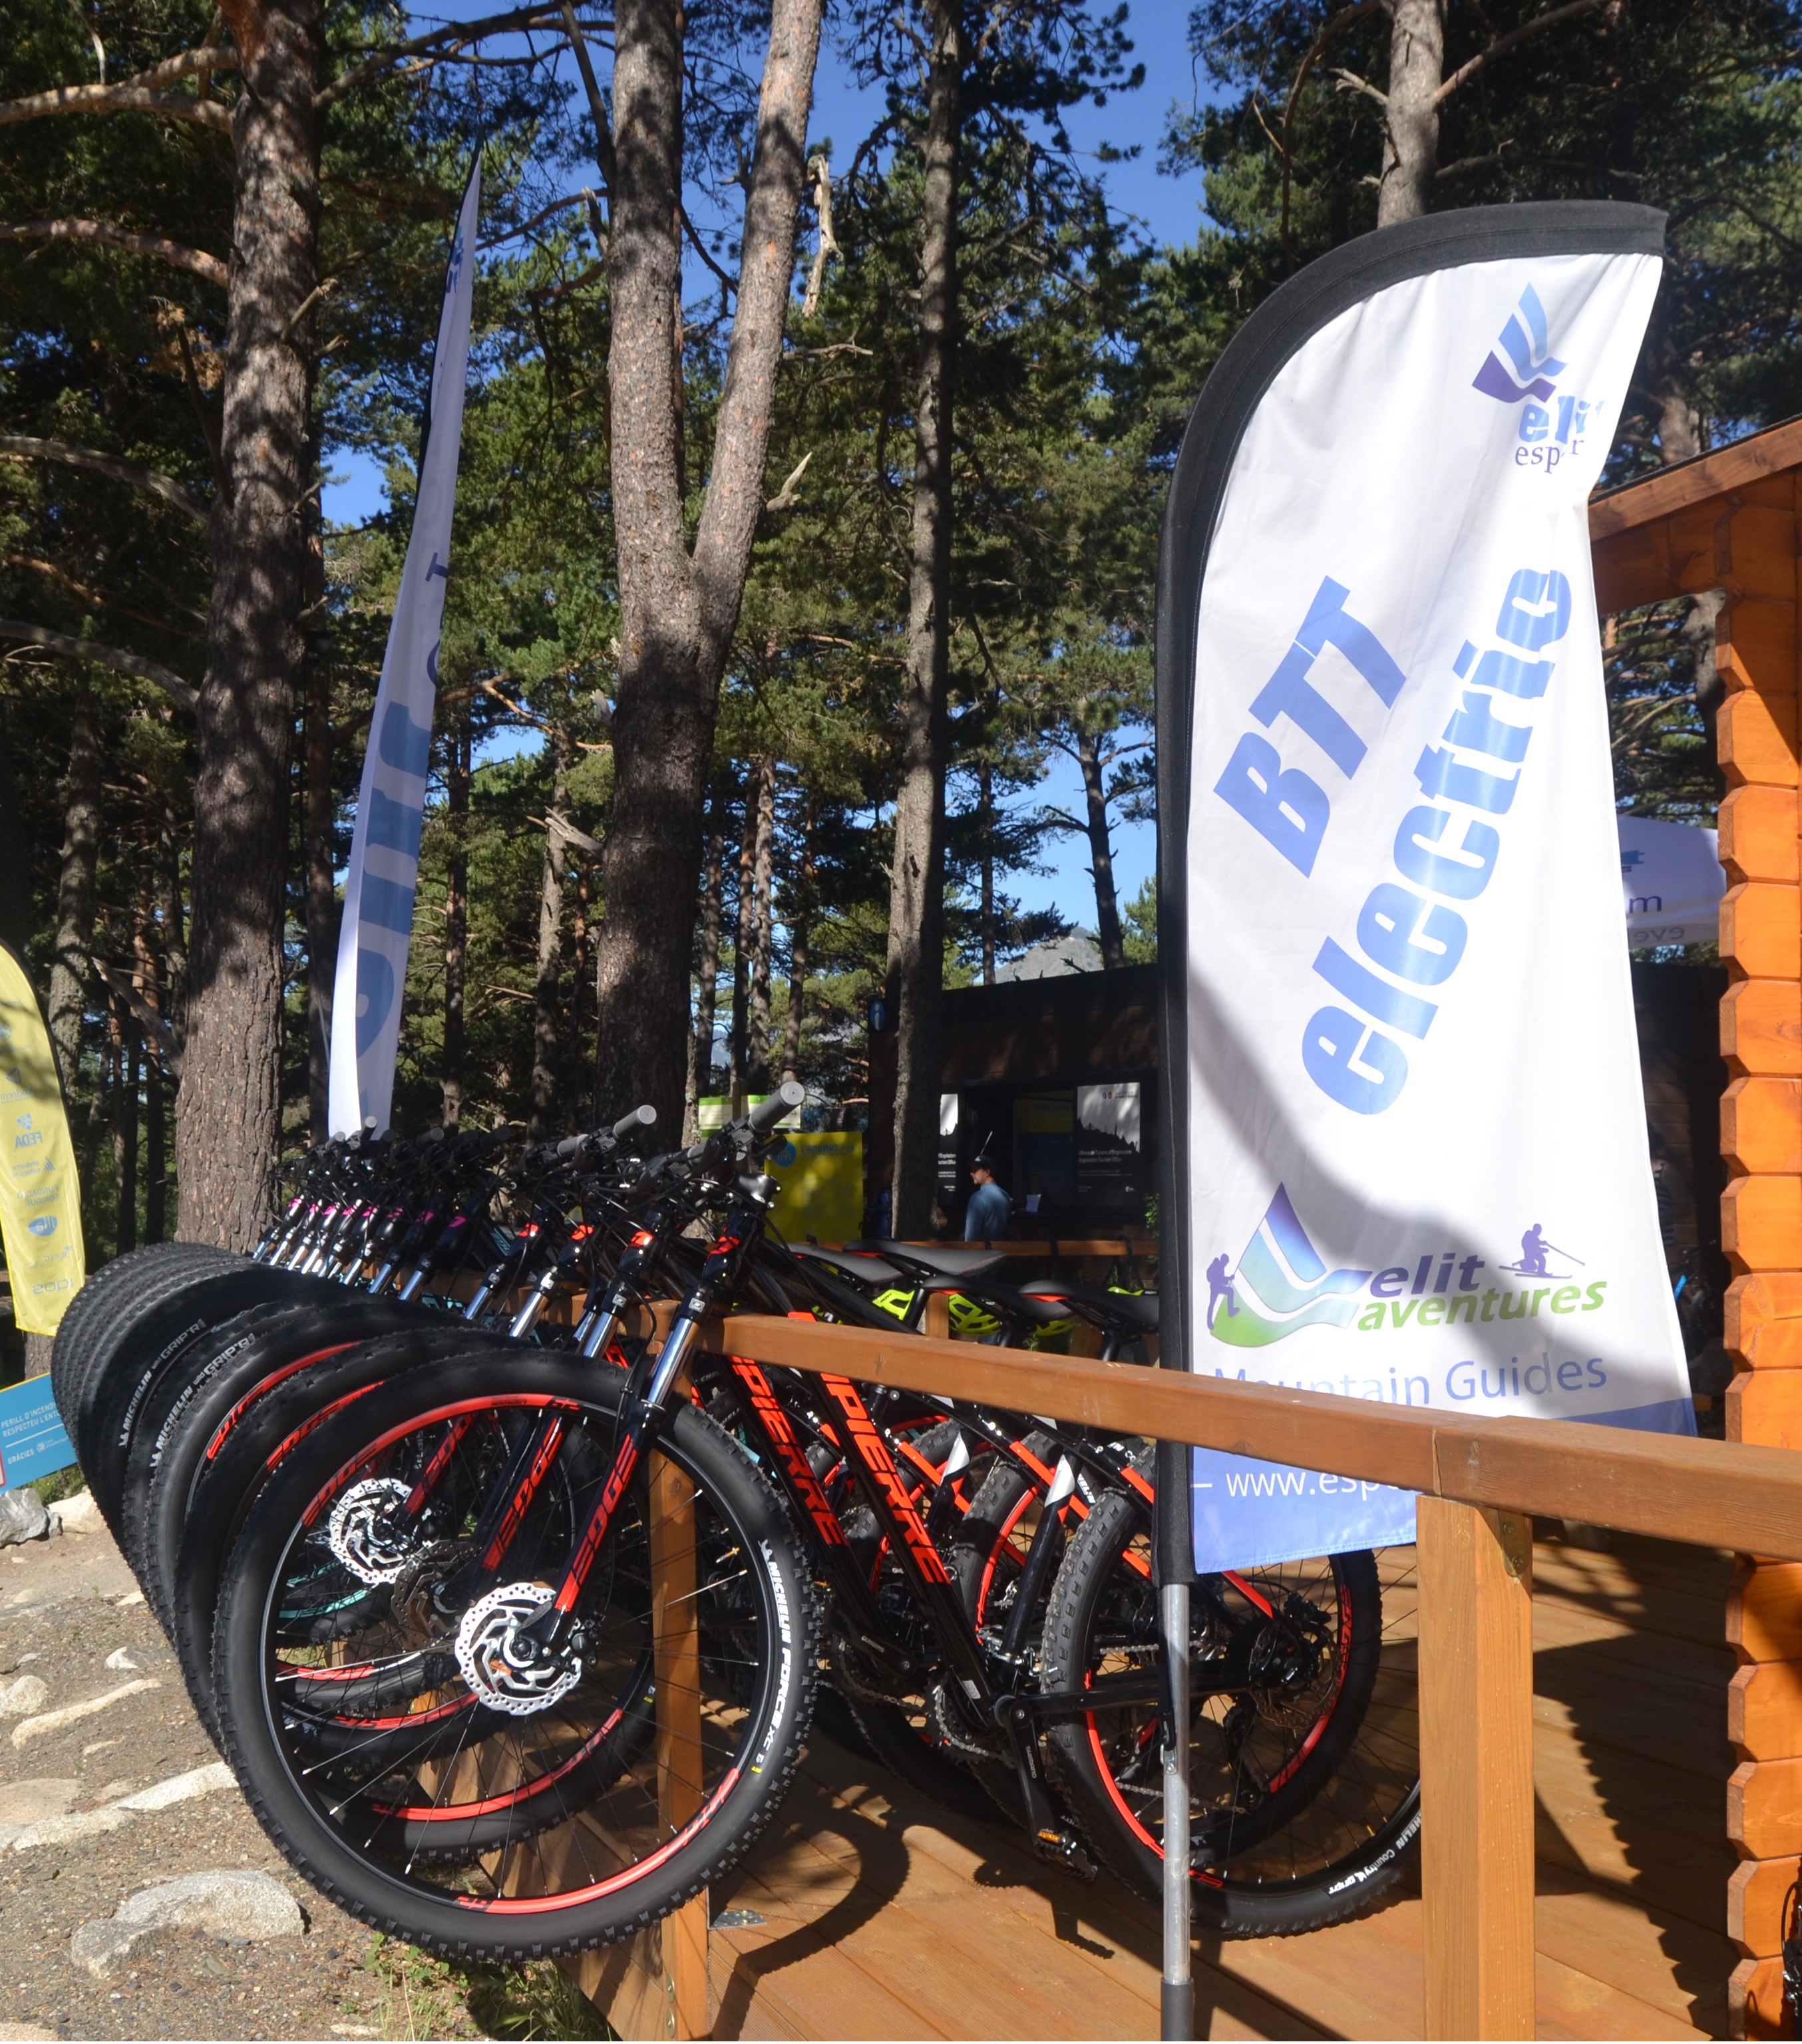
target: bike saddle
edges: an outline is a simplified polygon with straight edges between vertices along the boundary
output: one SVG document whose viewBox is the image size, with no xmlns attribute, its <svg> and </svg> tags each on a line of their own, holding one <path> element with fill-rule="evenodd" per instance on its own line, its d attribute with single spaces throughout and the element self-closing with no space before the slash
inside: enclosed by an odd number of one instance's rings
<svg viewBox="0 0 1802 2044">
<path fill-rule="evenodd" d="M 1021 1288 L 1025 1294 L 1041 1299 L 1065 1301 L 1085 1315 L 1132 1325 L 1147 1332 L 1156 1333 L 1159 1327 L 1158 1295 L 1154 1292 L 1142 1294 L 1117 1293 L 1085 1285 L 1045 1280 L 1035 1281 Z"/>
<path fill-rule="evenodd" d="M 790 1252 L 799 1259 L 821 1263 L 836 1272 L 866 1284 L 883 1285 L 904 1284 L 907 1278 L 899 1266 L 879 1256 L 858 1251 L 834 1251 L 809 1244 L 790 1244 Z"/>
<path fill-rule="evenodd" d="M 971 1278 L 996 1269 L 1007 1260 L 1003 1252 L 936 1244 L 899 1244 L 886 1241 L 856 1243 L 847 1246 L 852 1250 L 892 1259 L 904 1270 L 919 1270 L 949 1278 Z"/>
</svg>

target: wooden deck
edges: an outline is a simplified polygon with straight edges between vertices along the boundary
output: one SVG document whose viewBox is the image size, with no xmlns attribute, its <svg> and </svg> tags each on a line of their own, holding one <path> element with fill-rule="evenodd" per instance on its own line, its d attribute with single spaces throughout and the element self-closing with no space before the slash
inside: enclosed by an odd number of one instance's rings
<svg viewBox="0 0 1802 2044">
<path fill-rule="evenodd" d="M 1535 1778 L 1538 1800 L 1537 2019 L 1542 2038 L 1669 2038 L 1726 2035 L 1726 1984 L 1736 1956 L 1724 1933 L 1724 1893 L 1734 1856 L 1724 1838 L 1726 1781 L 1733 1765 L 1723 1720 L 1733 1656 L 1723 1642 L 1728 1557 L 1618 1535 L 1604 1553 L 1542 1539 L 1535 1553 Z M 712 2034 L 722 2038 L 1153 2038 L 1158 2034 L 1159 1951 L 1157 1915 L 1106 1877 L 1092 1887 L 1039 1865 L 1006 1828 L 949 1816 L 872 1765 L 819 1738 L 776 1828 L 712 1901 L 713 1911 L 754 1911 L 762 1925 L 714 1930 L 710 1944 Z M 1297 1938 L 1200 1946 L 1196 1961 L 1197 2034 L 1224 2038 L 1420 2037 L 1423 2027 L 1420 1901 L 1410 1893 L 1366 1920 Z M 669 2036 L 669 2000 L 617 1948 L 586 1957 L 577 1975 L 624 2037 Z M 654 1936 L 639 1951 L 658 1971 Z"/>
</svg>

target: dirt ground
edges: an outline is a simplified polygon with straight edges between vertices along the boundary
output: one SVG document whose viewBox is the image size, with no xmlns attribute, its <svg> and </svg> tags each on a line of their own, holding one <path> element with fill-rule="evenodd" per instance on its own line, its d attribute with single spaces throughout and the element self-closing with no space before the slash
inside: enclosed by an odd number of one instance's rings
<svg viewBox="0 0 1802 2044">
<path fill-rule="evenodd" d="M 188 1700 L 178 1666 L 113 1541 L 98 1528 L 0 1550 L 0 1696 L 21 1677 L 36 1676 L 47 1691 L 27 1716 L 0 1716 L 0 2038 L 306 2038 L 482 2036 L 466 1986 L 413 1952 L 388 1946 L 311 1890 L 265 1838 L 235 1786 L 214 1787 L 161 1809 L 128 1814 L 118 1828 L 69 1838 L 54 1812 L 90 1812 L 219 1761 Z M 137 1949 L 113 1977 L 96 1980 L 71 1959 L 71 1938 L 84 1922 L 110 1917 L 133 1890 L 183 1874 L 225 1869 L 259 1869 L 278 1879 L 298 1901 L 307 1925 L 303 1937 L 231 1944 L 193 1931 L 169 1931 Z M 105 1697 L 112 1700 L 72 1722 L 37 1733 L 30 1719 Z M 555 2024 L 509 2019 L 501 2007 L 502 2034 L 554 2034 Z M 490 2000 L 505 2004 L 505 1984 L 494 1981 Z"/>
</svg>

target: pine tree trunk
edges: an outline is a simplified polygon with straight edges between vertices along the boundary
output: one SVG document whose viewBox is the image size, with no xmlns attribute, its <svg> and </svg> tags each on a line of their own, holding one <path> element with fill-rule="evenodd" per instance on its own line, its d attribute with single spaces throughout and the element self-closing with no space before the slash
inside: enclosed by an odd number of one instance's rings
<svg viewBox="0 0 1802 2044">
<path fill-rule="evenodd" d="M 545 1139 L 556 1116 L 561 1064 L 559 1023 L 563 947 L 563 886 L 567 842 L 558 826 L 568 822 L 568 782 L 571 746 L 567 730 L 559 724 L 552 728 L 553 789 L 542 863 L 537 958 L 534 1000 L 534 1051 L 528 1134 L 534 1142 Z"/>
<path fill-rule="evenodd" d="M 144 1070 L 145 1217 L 144 1240 L 153 1243 L 164 1239 L 166 1219 L 166 1179 L 164 1099 L 161 1047 L 146 1043 Z M 162 1013 L 162 994 L 153 939 L 154 855 L 151 847 L 144 846 L 140 854 L 140 882 L 134 933 L 134 990 L 153 1013 Z"/>
<path fill-rule="evenodd" d="M 156 890 L 161 930 L 165 993 L 163 1011 L 179 1046 L 185 1042 L 187 949 L 175 816 L 172 808 L 165 802 L 159 826 L 156 861 Z"/>
<path fill-rule="evenodd" d="M 288 759 L 302 656 L 305 536 L 300 507 L 309 480 L 309 372 L 295 323 L 314 286 L 318 191 L 317 89 L 322 44 L 321 0 L 225 0 L 244 85 L 232 117 L 237 182 L 224 369 L 221 501 L 215 510 L 206 671 L 198 708 L 198 768 L 194 793 L 193 932 L 187 1035 L 176 1128 L 183 1236 L 242 1251 L 255 1243 L 265 1216 L 279 1149 L 284 889 L 288 848 Z"/>
<path fill-rule="evenodd" d="M 18 793 L 17 781 L 3 707 L 0 705 L 0 938 L 22 956 L 36 931 L 36 923 L 27 835 Z"/>
<path fill-rule="evenodd" d="M 1105 790 L 1105 770 L 1100 755 L 1098 735 L 1083 728 L 1078 732 L 1078 759 L 1085 797 L 1087 830 L 1096 900 L 1097 938 L 1105 970 L 1117 970 L 1124 965 L 1124 944 L 1112 863 L 1111 841 Z"/>
<path fill-rule="evenodd" d="M 995 984 L 995 930 L 993 772 L 990 764 L 985 760 L 978 769 L 979 794 L 982 821 L 982 840 L 980 912 L 982 983 L 988 986 Z"/>
<path fill-rule="evenodd" d="M 943 822 L 948 734 L 949 595 L 952 530 L 953 391 L 957 317 L 956 220 L 964 55 L 959 0 L 932 0 L 932 35 L 920 232 L 920 332 L 916 411 L 916 472 L 911 538 L 908 685 L 900 711 L 901 761 L 893 859 L 886 977 L 895 1016 L 897 1061 L 894 1116 L 894 1234 L 902 1239 L 928 1235 L 936 1196 L 943 957 Z"/>
<path fill-rule="evenodd" d="M 329 1138 L 329 1039 L 340 914 L 334 886 L 332 769 L 330 668 L 321 651 L 316 650 L 307 673 L 305 720 L 305 899 L 308 949 L 308 1088 L 311 1139 L 317 1144 Z"/>
<path fill-rule="evenodd" d="M 617 534 L 621 659 L 613 727 L 616 782 L 602 874 L 605 918 L 596 949 L 597 1117 L 647 1100 L 670 1126 L 682 1112 L 692 935 L 668 912 L 670 901 L 692 900 L 720 680 L 737 620 L 751 551 L 764 501 L 764 467 L 793 271 L 808 118 L 820 31 L 820 0 L 774 0 L 745 207 L 738 294 L 709 462 L 706 497 L 690 555 L 683 500 L 677 324 L 681 284 L 682 28 L 678 0 L 621 0 L 614 10 L 613 130 L 616 154 L 609 238 L 612 509 Z"/>
<path fill-rule="evenodd" d="M 56 931 L 50 978 L 49 1027 L 64 1093 L 72 1096 L 78 1079 L 94 928 L 95 875 L 100 827 L 101 760 L 97 704 L 92 694 L 84 693 L 77 701 L 71 737 L 58 890 Z"/>
<path fill-rule="evenodd" d="M 465 997 L 467 942 L 468 830 L 471 770 L 471 741 L 470 719 L 467 703 L 453 743 L 447 775 L 447 821 L 448 840 L 445 922 L 442 1070 L 443 1127 L 453 1132 L 459 1127 L 463 1105 L 466 1049 Z"/>
<path fill-rule="evenodd" d="M 682 1135 L 685 1144 L 695 1140 L 699 1101 L 711 1088 L 723 905 L 724 832 L 720 826 L 720 802 L 716 794 L 712 829 L 709 832 L 704 868 L 694 1024 L 690 1049 L 690 1074 Z"/>
<path fill-rule="evenodd" d="M 1435 99 L 1443 80 L 1443 0 L 1393 0 L 1391 42 L 1383 161 L 1378 196 L 1378 228 L 1423 216 L 1428 211 L 1438 163 L 1439 119 Z"/>
<path fill-rule="evenodd" d="M 812 919 L 815 897 L 814 834 L 817 819 L 817 801 L 809 797 L 805 809 L 800 855 L 797 861 L 792 908 L 788 916 L 790 958 L 788 1007 L 782 1057 L 783 1078 L 798 1077 Z"/>
<path fill-rule="evenodd" d="M 755 826 L 751 871 L 751 938 L 749 962 L 746 1066 L 747 1089 L 763 1093 L 770 1090 L 770 1058 L 771 1024 L 771 955 L 773 936 L 773 865 L 776 765 L 773 755 L 759 760 L 755 787 Z"/>
<path fill-rule="evenodd" d="M 756 805 L 755 769 L 745 777 L 744 820 L 739 851 L 729 1054 L 729 1090 L 734 1114 L 743 1112 L 747 1082 L 748 1035 L 748 962 L 752 943 Z"/>
<path fill-rule="evenodd" d="M 142 1078 L 138 1028 L 134 1018 L 116 998 L 112 1003 L 111 1021 L 115 1066 L 122 1077 L 114 1093 L 113 1132 L 115 1198 L 115 1254 L 123 1254 L 136 1247 L 139 1097 Z"/>
</svg>

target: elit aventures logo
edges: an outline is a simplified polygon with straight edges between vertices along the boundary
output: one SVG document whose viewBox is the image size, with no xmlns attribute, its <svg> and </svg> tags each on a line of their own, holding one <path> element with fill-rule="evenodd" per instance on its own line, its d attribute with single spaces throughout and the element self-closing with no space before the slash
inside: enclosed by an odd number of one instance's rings
<svg viewBox="0 0 1802 2044">
<path fill-rule="evenodd" d="M 1436 1327 L 1596 1311 L 1604 1306 L 1608 1280 L 1594 1278 L 1579 1258 L 1548 1240 L 1537 1220 L 1523 1231 L 1518 1260 L 1492 1265 L 1474 1253 L 1437 1247 L 1408 1254 L 1384 1270 L 1327 1268 L 1308 1235 L 1283 1185 L 1280 1185 L 1234 1267 L 1224 1251 L 1207 1265 L 1208 1329 L 1214 1339 L 1239 1347 L 1264 1347 L 1306 1326 L 1322 1324 L 1373 1331 L 1380 1328 Z"/>
<path fill-rule="evenodd" d="M 1558 384 L 1569 365 L 1551 353 L 1546 313 L 1533 286 L 1528 284 L 1473 381 L 1473 388 L 1505 405 L 1522 405 L 1515 464 L 1550 471 L 1581 445 L 1586 432 L 1595 427 L 1601 407 L 1597 404 L 1558 390 Z"/>
</svg>

